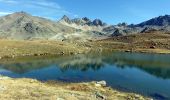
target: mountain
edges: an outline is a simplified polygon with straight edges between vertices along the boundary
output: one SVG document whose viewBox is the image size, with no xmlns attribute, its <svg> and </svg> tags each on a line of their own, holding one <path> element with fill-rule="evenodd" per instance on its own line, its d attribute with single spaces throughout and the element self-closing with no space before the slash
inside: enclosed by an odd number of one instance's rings
<svg viewBox="0 0 170 100">
<path fill-rule="evenodd" d="M 143 22 L 139 24 L 133 25 L 134 24 L 129 25 L 125 23 L 119 23 L 118 25 L 114 25 L 107 27 L 102 30 L 105 32 L 107 32 L 111 34 L 112 32 L 112 36 L 128 35 L 131 34 L 146 33 L 154 32 L 156 31 L 160 31 L 164 33 L 169 33 L 170 31 L 170 15 L 164 15 L 166 16 L 161 16 L 154 18 L 151 19 L 147 21 Z"/>
<path fill-rule="evenodd" d="M 60 21 L 63 22 L 67 22 L 65 23 L 71 24 L 72 22 L 69 18 L 69 16 L 68 18 L 65 14 L 61 19 Z"/>
<path fill-rule="evenodd" d="M 136 25 L 136 26 L 140 27 L 149 26 L 170 26 L 170 15 L 166 15 L 164 16 L 160 16 L 149 20 Z"/>
<path fill-rule="evenodd" d="M 103 22 L 99 19 L 96 19 L 92 21 L 88 18 L 86 17 L 81 18 L 77 18 L 71 19 L 65 15 L 60 19 L 62 20 L 59 20 L 59 22 L 64 23 L 70 24 L 74 24 L 84 26 L 84 25 L 91 26 L 106 26 L 107 24 Z"/>
<path fill-rule="evenodd" d="M 79 18 L 70 19 L 70 18 L 64 15 L 58 22 L 59 23 L 64 25 L 67 26 L 74 28 L 81 31 L 78 34 L 80 35 L 81 34 L 86 37 L 83 38 L 90 39 L 97 38 L 103 36 L 108 36 L 111 35 L 107 33 L 103 31 L 102 32 L 103 28 L 110 26 L 108 25 L 100 20 L 100 19 L 91 20 L 88 18 L 87 17 Z"/>
<path fill-rule="evenodd" d="M 26 39 L 41 38 L 46 39 L 44 38 L 49 38 L 59 33 L 64 33 L 75 32 L 76 30 L 76 29 L 66 26 L 63 25 L 46 19 L 39 17 L 32 16 L 29 14 L 25 12 L 17 12 L 6 16 L 0 17 L 0 36 L 1 38 L 16 39 Z"/>
<path fill-rule="evenodd" d="M 40 39 L 61 40 L 69 40 L 73 41 L 77 40 L 84 41 L 91 39 L 97 39 L 103 37 L 118 36 L 134 34 L 143 33 L 147 33 L 155 31 L 170 32 L 170 15 L 160 16 L 141 23 L 140 24 L 132 25 L 134 24 L 129 25 L 126 23 L 120 23 L 116 25 L 109 25 L 105 23 L 99 19 L 96 19 L 92 20 L 87 17 L 70 19 L 69 17 L 65 15 L 58 21 L 53 21 L 43 18 L 35 16 L 33 16 L 27 13 L 22 11 L 23 12 L 18 12 L 4 16 L 0 17 L 0 38 L 7 39 L 27 40 L 30 39 Z"/>
</svg>

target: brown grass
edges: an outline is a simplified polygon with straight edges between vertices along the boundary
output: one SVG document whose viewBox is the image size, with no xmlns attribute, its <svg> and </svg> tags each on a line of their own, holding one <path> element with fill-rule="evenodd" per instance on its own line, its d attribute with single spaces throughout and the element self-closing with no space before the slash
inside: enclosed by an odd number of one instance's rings
<svg viewBox="0 0 170 100">
<path fill-rule="evenodd" d="M 101 40 L 92 42 L 92 43 L 94 47 L 92 48 L 99 48 L 113 50 L 123 51 L 134 52 L 141 52 L 158 53 L 170 53 L 170 34 L 158 33 L 159 32 L 155 33 L 146 33 L 133 35 L 125 36 L 112 37 L 108 39 Z"/>
<path fill-rule="evenodd" d="M 34 56 L 51 54 L 66 54 L 81 53 L 83 52 L 85 48 L 83 47 L 78 46 L 75 44 L 68 43 L 59 41 L 48 41 L 46 40 L 42 41 L 38 40 L 30 41 L 25 41 L 9 40 L 0 40 L 0 57 L 4 57 L 8 58 L 8 57 L 25 56 L 32 56 L 32 55 Z"/>
<path fill-rule="evenodd" d="M 58 41 L 38 40 L 27 41 L 7 40 L 0 40 L 0 58 L 11 58 L 21 56 L 35 56 L 54 55 L 64 55 L 82 53 L 86 53 L 92 51 L 102 52 L 103 51 L 111 51 L 115 50 L 117 51 L 136 52 L 140 52 L 159 53 L 170 53 L 170 34 L 156 33 L 142 33 L 144 34 L 139 34 L 126 36 L 112 37 L 112 38 L 94 41 L 84 42 L 71 42 L 73 43 Z"/>
<path fill-rule="evenodd" d="M 52 84 L 48 83 L 42 83 L 36 80 L 30 79 L 14 79 L 6 77 L 2 77 L 1 75 L 0 80 L 0 99 L 3 100 L 101 100 L 100 96 L 98 97 L 96 97 L 96 93 L 98 93 L 102 96 L 108 100 L 151 100 L 147 98 L 136 94 L 130 93 L 119 92 L 110 88 L 104 87 L 96 87 L 94 84 L 94 82 L 90 83 L 72 83 L 68 84 L 62 83 L 57 83 L 57 82 Z"/>
</svg>

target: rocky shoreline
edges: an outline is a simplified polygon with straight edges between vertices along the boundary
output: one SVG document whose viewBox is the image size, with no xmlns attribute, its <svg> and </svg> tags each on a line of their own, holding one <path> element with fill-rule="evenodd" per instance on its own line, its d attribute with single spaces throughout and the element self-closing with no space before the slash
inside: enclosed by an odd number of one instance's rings
<svg viewBox="0 0 170 100">
<path fill-rule="evenodd" d="M 131 93 L 120 92 L 109 87 L 106 87 L 106 82 L 104 81 L 97 82 L 81 83 L 69 83 L 57 82 L 51 81 L 43 83 L 34 79 L 30 79 L 22 78 L 16 79 L 3 76 L 0 76 L 0 98 L 3 100 L 16 100 L 20 99 L 24 100 L 26 99 L 37 100 L 41 99 L 42 100 L 85 100 L 153 100 L 151 99 L 137 94 Z"/>
</svg>

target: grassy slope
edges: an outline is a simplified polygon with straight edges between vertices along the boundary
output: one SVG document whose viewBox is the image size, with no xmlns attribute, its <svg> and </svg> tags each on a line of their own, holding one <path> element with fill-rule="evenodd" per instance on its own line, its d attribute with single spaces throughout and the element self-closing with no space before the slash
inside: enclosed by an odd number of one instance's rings
<svg viewBox="0 0 170 100">
<path fill-rule="evenodd" d="M 121 51 L 136 52 L 140 52 L 159 53 L 170 53 L 170 36 L 169 34 L 153 33 L 147 33 L 143 34 L 134 35 L 126 36 L 114 37 L 107 39 L 102 40 L 87 42 L 71 42 L 53 41 L 41 40 L 25 41 L 19 40 L 21 41 L 13 40 L 0 40 L 0 55 L 1 59 L 3 56 L 4 58 L 20 56 L 29 56 L 48 55 L 52 54 L 51 55 L 55 54 L 57 55 L 62 54 L 66 54 L 83 53 L 87 52 L 91 50 L 97 51 L 108 50 L 110 51 L 115 50 Z"/>
<path fill-rule="evenodd" d="M 76 44 L 72 44 L 64 42 L 56 41 L 48 41 L 44 40 L 43 42 L 43 40 L 25 41 L 6 40 L 0 40 L 0 56 L 3 57 L 7 57 L 5 58 L 9 57 L 22 56 L 27 56 L 38 55 L 43 54 L 41 55 L 50 54 L 62 54 L 79 53 L 83 53 L 81 52 L 86 51 L 84 47 L 78 46 Z"/>
<path fill-rule="evenodd" d="M 127 51 L 132 52 L 141 52 L 158 53 L 170 53 L 170 34 L 165 34 L 157 32 L 155 33 L 148 33 L 133 35 L 125 36 L 113 37 L 108 39 L 102 40 L 97 41 L 93 42 L 92 43 L 94 47 L 94 48 L 98 47 L 111 50 Z"/>
</svg>

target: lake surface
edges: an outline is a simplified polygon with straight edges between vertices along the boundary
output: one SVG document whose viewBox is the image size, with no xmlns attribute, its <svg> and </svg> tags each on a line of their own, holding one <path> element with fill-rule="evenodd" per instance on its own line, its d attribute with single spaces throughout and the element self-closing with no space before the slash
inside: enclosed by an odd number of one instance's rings
<svg viewBox="0 0 170 100">
<path fill-rule="evenodd" d="M 110 86 L 115 89 L 121 90 L 122 91 L 133 92 L 152 97 L 156 100 L 170 100 L 170 55 L 152 54 L 133 53 L 113 52 L 114 53 L 94 54 L 69 56 L 67 57 L 58 57 L 24 58 L 19 58 L 15 60 L 6 60 L 0 62 L 0 74 L 6 76 L 15 78 L 19 78 L 24 77 L 37 79 L 43 81 L 53 80 L 57 80 L 67 82 L 81 82 L 98 81 L 105 80 L 108 86 Z"/>
</svg>

